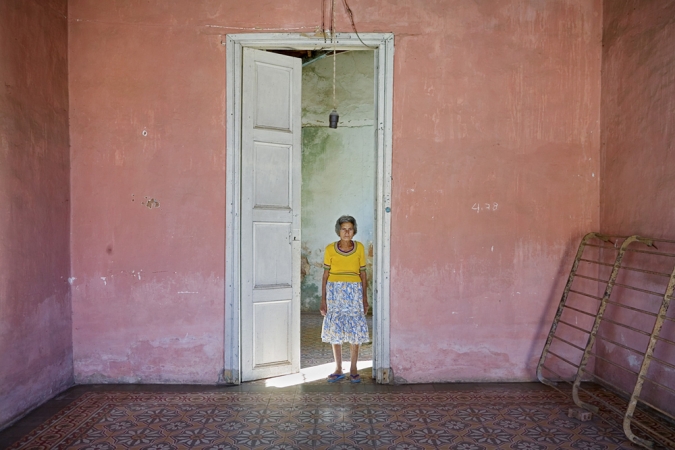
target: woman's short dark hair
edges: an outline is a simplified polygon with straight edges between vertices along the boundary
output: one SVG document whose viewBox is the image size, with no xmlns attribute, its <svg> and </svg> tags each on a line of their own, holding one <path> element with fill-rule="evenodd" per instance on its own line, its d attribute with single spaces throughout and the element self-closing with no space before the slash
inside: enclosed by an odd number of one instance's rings
<svg viewBox="0 0 675 450">
<path fill-rule="evenodd" d="M 357 231 L 357 223 L 355 218 L 351 216 L 347 215 L 343 215 L 337 219 L 335 226 L 335 232 L 339 237 L 341 225 L 345 223 L 351 223 L 353 226 L 354 231 L 354 235 L 356 235 Z"/>
</svg>

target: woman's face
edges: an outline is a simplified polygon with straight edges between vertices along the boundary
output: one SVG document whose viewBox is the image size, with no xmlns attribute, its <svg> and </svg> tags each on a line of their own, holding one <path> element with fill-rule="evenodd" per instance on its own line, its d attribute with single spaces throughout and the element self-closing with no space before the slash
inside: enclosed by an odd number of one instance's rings
<svg viewBox="0 0 675 450">
<path fill-rule="evenodd" d="M 341 241 L 351 241 L 354 235 L 354 227 L 352 223 L 348 222 L 341 224 L 340 229 L 340 233 L 339 233 Z"/>
</svg>

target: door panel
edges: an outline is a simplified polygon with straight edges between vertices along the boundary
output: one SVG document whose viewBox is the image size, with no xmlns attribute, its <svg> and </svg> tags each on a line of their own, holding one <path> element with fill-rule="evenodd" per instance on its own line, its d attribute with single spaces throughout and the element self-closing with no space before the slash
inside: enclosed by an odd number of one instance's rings
<svg viewBox="0 0 675 450">
<path fill-rule="evenodd" d="M 301 102 L 301 59 L 245 48 L 243 53 L 242 132 L 242 200 L 241 221 L 242 381 L 246 381 L 297 372 L 300 368 L 300 236 Z"/>
<path fill-rule="evenodd" d="M 292 188 L 290 184 L 291 180 L 292 169 L 291 165 L 292 159 L 291 154 L 292 146 L 284 145 L 273 145 L 257 142 L 254 144 L 255 160 L 255 174 L 254 189 L 255 207 L 266 207 L 264 206 L 292 209 L 290 192 Z"/>
<path fill-rule="evenodd" d="M 253 287 L 253 293 L 254 299 L 259 290 L 267 288 L 286 287 L 292 287 L 292 265 L 288 263 L 292 258 L 292 254 L 290 242 L 291 230 L 290 224 L 278 223 L 259 223 L 254 223 L 253 242 L 253 250 L 254 254 L 253 265 L 254 278 Z"/>
<path fill-rule="evenodd" d="M 258 335 L 254 338 L 255 345 L 254 352 L 254 361 L 256 367 L 263 367 L 267 365 L 286 365 L 290 364 L 289 355 L 291 355 L 291 340 L 286 330 L 292 326 L 292 310 L 291 299 L 286 301 L 258 302 L 254 303 L 254 335 Z M 281 338 L 275 339 L 269 339 L 269 336 L 278 336 Z"/>
<path fill-rule="evenodd" d="M 255 126 L 259 128 L 273 128 L 281 130 L 292 131 L 293 123 L 293 119 L 292 114 L 284 114 L 284 112 L 289 111 L 292 105 L 293 87 L 293 69 L 288 67 L 256 61 L 255 68 L 257 74 L 256 81 L 256 87 L 258 94 L 256 104 L 256 119 Z M 280 55 L 262 52 L 275 57 Z M 279 110 L 283 114 L 276 114 Z M 269 107 L 274 104 L 274 108 Z"/>
</svg>

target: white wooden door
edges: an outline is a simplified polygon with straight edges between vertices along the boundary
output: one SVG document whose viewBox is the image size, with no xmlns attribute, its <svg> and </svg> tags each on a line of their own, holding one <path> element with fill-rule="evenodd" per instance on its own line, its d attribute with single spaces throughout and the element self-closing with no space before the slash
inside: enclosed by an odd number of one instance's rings
<svg viewBox="0 0 675 450">
<path fill-rule="evenodd" d="M 243 48 L 242 113 L 241 285 L 242 310 L 241 337 L 242 381 L 247 381 L 298 372 L 300 368 L 300 194 L 301 172 L 301 59 L 248 48 Z"/>
</svg>

